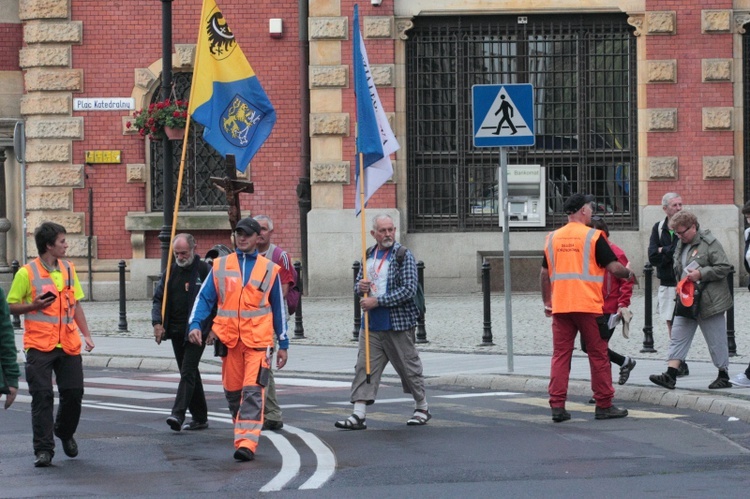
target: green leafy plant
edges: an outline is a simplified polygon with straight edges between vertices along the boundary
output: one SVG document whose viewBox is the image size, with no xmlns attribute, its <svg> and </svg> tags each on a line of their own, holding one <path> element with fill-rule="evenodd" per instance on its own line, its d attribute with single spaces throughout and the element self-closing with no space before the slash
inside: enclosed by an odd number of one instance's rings
<svg viewBox="0 0 750 499">
<path fill-rule="evenodd" d="M 164 127 L 177 128 L 185 128 L 188 114 L 188 102 L 179 99 L 173 100 L 167 99 L 163 101 L 150 104 L 148 108 L 138 110 L 133 113 L 134 120 L 126 123 L 127 129 L 135 128 L 141 137 L 148 137 L 152 140 L 159 140 L 165 137 Z"/>
</svg>

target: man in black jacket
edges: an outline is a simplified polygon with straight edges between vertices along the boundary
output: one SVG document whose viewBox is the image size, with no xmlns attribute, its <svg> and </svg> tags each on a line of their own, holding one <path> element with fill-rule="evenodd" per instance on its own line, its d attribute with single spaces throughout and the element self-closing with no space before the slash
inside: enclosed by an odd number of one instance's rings
<svg viewBox="0 0 750 499">
<path fill-rule="evenodd" d="M 673 256 L 678 239 L 668 225 L 675 214 L 682 210 L 682 200 L 680 195 L 674 192 L 669 192 L 662 197 L 662 208 L 666 215 L 665 219 L 655 224 L 652 229 L 648 250 L 649 261 L 656 271 L 660 284 L 658 292 L 657 310 L 662 318 L 666 322 L 670 339 L 675 302 L 675 291 L 677 283 L 673 268 Z M 687 362 L 682 361 L 678 369 L 678 377 L 689 375 Z"/>
<path fill-rule="evenodd" d="M 199 369 L 199 363 L 205 347 L 205 340 L 200 346 L 187 341 L 187 332 L 188 320 L 196 297 L 210 269 L 195 253 L 196 242 L 191 234 L 178 234 L 173 241 L 174 262 L 170 269 L 167 293 L 167 304 L 162 321 L 162 303 L 164 295 L 164 274 L 160 280 L 154 293 L 152 312 L 152 321 L 155 339 L 158 345 L 164 339 L 170 339 L 180 372 L 180 381 L 171 414 L 166 421 L 172 430 L 200 430 L 208 427 L 208 410 Z M 204 341 L 211 328 L 213 318 L 209 318 L 202 327 Z M 187 408 L 193 417 L 190 422 L 184 423 Z"/>
</svg>

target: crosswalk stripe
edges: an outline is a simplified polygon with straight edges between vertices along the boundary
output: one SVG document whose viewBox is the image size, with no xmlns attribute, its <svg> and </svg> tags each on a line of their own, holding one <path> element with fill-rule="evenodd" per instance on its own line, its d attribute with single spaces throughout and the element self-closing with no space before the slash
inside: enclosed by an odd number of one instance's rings
<svg viewBox="0 0 750 499">
<path fill-rule="evenodd" d="M 517 396 L 523 394 L 516 392 L 489 392 L 487 393 L 479 393 L 459 394 L 441 395 L 433 396 L 432 398 L 454 399 L 469 398 L 483 397 L 502 396 Z"/>
<path fill-rule="evenodd" d="M 152 392 L 123 389 L 102 388 L 92 387 L 85 384 L 84 396 L 96 396 L 115 397 L 145 400 L 153 400 L 174 397 L 174 393 Z M 28 392 L 28 383 L 21 381 L 19 383 L 19 389 Z"/>
<path fill-rule="evenodd" d="M 351 388 L 351 382 L 344 382 L 332 380 L 324 380 L 308 378 L 293 378 L 274 375 L 274 379 L 277 385 L 288 386 L 327 388 Z M 208 380 L 221 383 L 221 374 L 209 373 L 205 374 L 201 372 L 201 377 L 204 382 Z M 165 373 L 163 374 L 157 374 L 152 377 L 171 379 L 179 379 L 180 373 Z"/>
<path fill-rule="evenodd" d="M 165 388 L 166 389 L 175 390 L 177 386 L 177 381 L 161 381 L 134 379 L 112 378 L 108 378 L 93 378 L 86 381 L 86 386 L 95 385 L 115 385 L 129 387 Z M 223 393 L 224 391 L 222 386 L 218 386 L 208 383 L 203 383 L 204 392 Z"/>
</svg>

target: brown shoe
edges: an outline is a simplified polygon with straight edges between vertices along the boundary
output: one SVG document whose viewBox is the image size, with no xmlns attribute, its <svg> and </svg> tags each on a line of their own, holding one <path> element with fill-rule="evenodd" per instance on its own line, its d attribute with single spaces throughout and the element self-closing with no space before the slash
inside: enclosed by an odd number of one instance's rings
<svg viewBox="0 0 750 499">
<path fill-rule="evenodd" d="M 621 409 L 614 406 L 611 406 L 607 408 L 602 408 L 598 406 L 595 409 L 595 419 L 599 420 L 608 419 L 624 418 L 628 415 L 628 411 L 625 409 Z"/>
<path fill-rule="evenodd" d="M 570 413 L 566 411 L 564 407 L 557 407 L 552 409 L 552 420 L 557 423 L 572 419 Z"/>
</svg>

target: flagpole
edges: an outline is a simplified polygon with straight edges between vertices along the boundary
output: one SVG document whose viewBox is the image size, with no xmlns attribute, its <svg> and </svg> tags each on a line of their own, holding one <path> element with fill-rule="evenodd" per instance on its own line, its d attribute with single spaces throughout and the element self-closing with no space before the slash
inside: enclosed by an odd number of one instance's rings
<svg viewBox="0 0 750 499">
<path fill-rule="evenodd" d="M 179 204 L 181 196 L 181 190 L 182 186 L 186 154 L 190 124 L 191 123 L 190 114 L 188 113 L 186 121 L 181 157 L 178 175 L 178 179 L 173 214 L 171 233 L 164 280 L 164 290 L 162 300 L 162 306 L 161 310 L 162 324 L 164 324 L 165 318 L 168 290 L 167 284 L 169 280 L 173 254 L 172 248 L 172 244 L 176 234 L 176 229 L 179 211 Z"/>
<path fill-rule="evenodd" d="M 366 227 L 365 204 L 364 169 L 364 156 L 361 151 L 359 154 L 359 176 L 360 204 L 361 234 L 362 270 L 363 280 L 367 281 L 367 268 L 366 264 L 367 260 L 366 249 Z M 366 376 L 366 382 L 369 384 L 371 380 L 370 355 L 369 332 L 369 315 L 367 311 L 364 311 L 365 348 Z M 367 292 L 363 294 L 365 298 L 369 295 Z"/>
<path fill-rule="evenodd" d="M 178 217 L 185 161 L 191 121 L 191 114 L 188 112 L 187 116 L 182 148 L 180 165 L 178 175 L 178 182 L 176 194 L 176 201 L 174 205 L 172 227 L 164 279 L 164 292 L 162 300 L 161 316 L 163 325 L 165 317 L 168 289 L 167 283 L 169 279 L 173 254 L 172 245 L 176 232 L 176 228 Z M 188 103 L 192 102 L 195 85 L 195 76 L 199 60 L 200 50 L 196 50 L 193 78 L 192 78 Z M 205 8 L 205 0 L 204 0 L 201 12 L 201 20 L 203 17 L 203 12 Z M 199 28 L 198 40 L 200 41 L 200 37 L 201 33 Z"/>
</svg>

